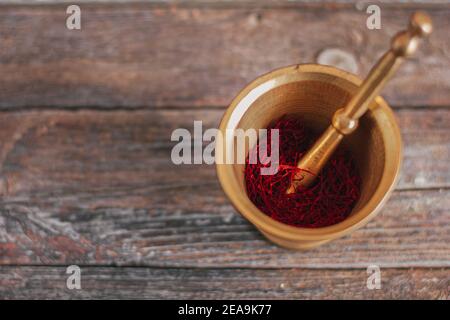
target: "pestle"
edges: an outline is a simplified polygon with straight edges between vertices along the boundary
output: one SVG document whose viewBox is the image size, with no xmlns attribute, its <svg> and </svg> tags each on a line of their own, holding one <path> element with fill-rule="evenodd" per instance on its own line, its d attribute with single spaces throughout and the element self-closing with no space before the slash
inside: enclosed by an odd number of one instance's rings
<svg viewBox="0 0 450 320">
<path fill-rule="evenodd" d="M 371 70 L 366 78 L 361 85 L 356 93 L 345 107 L 337 110 L 332 117 L 332 123 L 298 162 L 297 167 L 301 169 L 293 178 L 289 187 L 285 193 L 290 194 L 295 193 L 298 187 L 306 188 L 311 185 L 321 170 L 325 165 L 344 137 L 357 129 L 359 119 L 368 109 L 373 100 L 377 97 L 382 88 L 398 68 L 405 58 L 411 55 L 416 51 L 420 39 L 429 35 L 432 31 L 432 22 L 430 17 L 424 12 L 415 12 L 410 19 L 408 30 L 400 32 L 393 37 L 390 50 L 385 53 Z"/>
</svg>

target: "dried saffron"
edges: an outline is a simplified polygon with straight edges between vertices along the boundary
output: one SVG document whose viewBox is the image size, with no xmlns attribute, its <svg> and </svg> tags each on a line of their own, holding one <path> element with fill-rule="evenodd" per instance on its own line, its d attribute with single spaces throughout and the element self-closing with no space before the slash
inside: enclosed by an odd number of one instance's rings
<svg viewBox="0 0 450 320">
<path fill-rule="evenodd" d="M 245 171 L 245 177 L 247 194 L 253 203 L 264 213 L 278 221 L 292 226 L 314 228 L 329 226 L 340 222 L 347 218 L 360 196 L 360 178 L 355 164 L 349 153 L 342 149 L 338 150 L 319 174 L 313 185 L 307 188 L 298 188 L 296 193 L 286 194 L 287 189 L 293 176 L 301 169 L 296 167 L 297 162 L 313 143 L 315 135 L 305 127 L 301 119 L 288 118 L 284 117 L 269 126 L 268 143 L 258 144 L 249 152 L 259 152 L 259 148 L 268 148 L 266 155 L 270 153 L 270 129 L 279 129 L 279 161 L 278 172 L 273 175 L 261 175 L 261 167 L 266 167 L 271 164 L 262 164 L 259 159 L 256 164 L 251 164 L 247 156 Z"/>
</svg>

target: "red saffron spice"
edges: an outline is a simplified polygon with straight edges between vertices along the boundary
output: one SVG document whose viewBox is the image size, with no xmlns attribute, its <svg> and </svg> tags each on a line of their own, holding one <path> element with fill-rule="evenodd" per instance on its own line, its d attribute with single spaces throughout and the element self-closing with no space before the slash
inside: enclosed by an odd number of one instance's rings
<svg viewBox="0 0 450 320">
<path fill-rule="evenodd" d="M 247 193 L 251 201 L 263 212 L 275 220 L 292 226 L 314 228 L 329 226 L 340 222 L 347 218 L 360 196 L 360 188 L 361 180 L 354 162 L 349 153 L 342 149 L 338 150 L 319 174 L 313 185 L 307 188 L 298 188 L 296 193 L 286 194 L 287 189 L 293 176 L 301 169 L 296 167 L 297 162 L 313 143 L 315 136 L 304 125 L 300 119 L 296 119 L 283 117 L 268 128 L 267 144 L 258 144 L 249 152 L 258 152 L 260 147 L 269 149 L 263 151 L 270 156 L 270 129 L 279 129 L 279 168 L 277 173 L 273 175 L 261 175 L 261 167 L 269 167 L 271 164 L 263 164 L 258 161 L 255 165 L 249 163 L 249 156 L 247 159 L 244 173 L 245 177 Z"/>
</svg>

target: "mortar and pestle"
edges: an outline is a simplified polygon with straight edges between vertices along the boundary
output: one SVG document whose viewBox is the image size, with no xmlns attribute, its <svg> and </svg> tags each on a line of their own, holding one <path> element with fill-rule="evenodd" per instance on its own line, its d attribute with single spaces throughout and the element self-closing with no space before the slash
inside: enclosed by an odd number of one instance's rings
<svg viewBox="0 0 450 320">
<path fill-rule="evenodd" d="M 305 228 L 292 226 L 276 221 L 259 210 L 247 196 L 244 177 L 244 164 L 222 164 L 218 162 L 216 166 L 218 177 L 224 191 L 237 210 L 247 219 L 258 228 L 263 235 L 273 242 L 281 246 L 293 249 L 309 249 L 346 235 L 363 226 L 378 213 L 394 188 L 400 170 L 402 158 L 402 142 L 400 132 L 393 112 L 384 99 L 378 95 L 382 88 L 398 68 L 404 59 L 416 51 L 420 39 L 430 34 L 432 30 L 431 18 L 423 12 L 416 12 L 411 17 L 408 30 L 399 33 L 392 39 L 390 51 L 386 52 L 372 69 L 365 80 L 361 81 L 357 76 L 330 66 L 314 64 L 295 65 L 275 70 L 258 78 L 245 87 L 234 99 L 222 118 L 219 129 L 225 138 L 227 131 L 239 129 L 263 129 L 282 115 L 301 117 L 307 125 L 322 134 L 298 163 L 298 167 L 303 169 L 300 175 L 294 178 L 285 193 L 294 193 L 299 186 L 308 187 L 341 143 L 353 156 L 362 181 L 359 199 L 348 217 L 342 222 L 329 226 L 318 228 Z M 234 142 L 230 138 L 216 141 L 216 157 L 223 159 L 224 155 L 235 150 Z M 246 153 L 254 147 L 245 145 Z"/>
</svg>

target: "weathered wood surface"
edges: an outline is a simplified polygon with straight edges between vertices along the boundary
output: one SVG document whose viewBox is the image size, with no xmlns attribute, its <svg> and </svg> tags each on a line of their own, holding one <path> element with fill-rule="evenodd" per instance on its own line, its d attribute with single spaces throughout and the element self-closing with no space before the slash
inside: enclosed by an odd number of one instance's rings
<svg viewBox="0 0 450 320">
<path fill-rule="evenodd" d="M 295 7 L 299 6 L 304 7 L 306 6 L 311 7 L 323 8 L 327 6 L 332 7 L 354 6 L 363 7 L 370 4 L 360 0 L 77 0 L 76 4 L 90 4 L 94 3 L 105 4 L 119 4 L 142 3 L 156 5 L 196 6 L 234 7 L 238 7 L 242 6 L 247 7 Z M 381 4 L 384 6 L 400 6 L 404 7 L 421 5 L 426 7 L 433 6 L 440 6 L 450 4 L 449 0 L 376 0 L 372 4 Z M 60 4 L 62 3 L 73 4 L 73 0 L 0 0 L 0 4 L 21 5 L 37 5 Z"/>
<path fill-rule="evenodd" d="M 194 119 L 203 119 L 205 128 L 216 127 L 223 110 L 190 110 L 88 111 L 6 112 L 0 116 L 0 141 L 4 141 L 0 155 L 1 190 L 0 217 L 0 264 L 109 264 L 172 267 L 214 267 L 331 268 L 366 267 L 370 264 L 378 264 L 384 267 L 450 267 L 450 191 L 449 187 L 450 109 L 416 110 L 402 109 L 397 112 L 405 140 L 405 162 L 399 187 L 378 217 L 365 227 L 350 236 L 309 252 L 293 252 L 271 245 L 248 223 L 236 213 L 220 189 L 213 166 L 201 165 L 174 166 L 170 160 L 170 132 L 177 127 L 192 129 Z"/>
<path fill-rule="evenodd" d="M 171 159 L 171 148 L 178 142 L 171 142 L 171 133 L 177 128 L 185 128 L 192 132 L 194 120 L 202 120 L 204 129 L 217 128 L 225 109 L 202 110 L 186 109 L 182 110 L 150 110 L 102 112 L 92 111 L 63 112 L 59 111 L 5 112 L 0 115 L 0 139 L 2 146 L 0 153 L 0 166 L 3 182 L 0 186 L 0 196 L 17 196 L 22 194 L 59 193 L 120 186 L 131 187 L 154 185 L 171 187 L 180 184 L 198 184 L 216 182 L 215 170 L 214 166 L 173 166 Z M 450 188 L 450 109 L 425 109 L 417 110 L 403 109 L 396 112 L 404 143 L 404 160 L 398 189 L 437 188 Z"/>
<path fill-rule="evenodd" d="M 97 0 L 82 1 L 82 31 L 69 31 L 65 26 L 67 1 L 0 0 L 0 110 L 0 209 L 0 299 L 27 298 L 364 298 L 449 298 L 450 266 L 450 92 L 449 45 L 450 10 L 449 1 L 382 1 L 382 30 L 367 30 L 365 6 L 354 0 L 322 1 L 233 1 L 211 0 L 179 1 L 141 0 L 133 3 Z M 380 214 L 364 228 L 345 238 L 308 252 L 291 252 L 270 244 L 234 210 L 220 189 L 213 166 L 174 166 L 170 160 L 172 130 L 182 127 L 192 130 L 193 120 L 203 120 L 204 128 L 217 127 L 224 107 L 244 84 L 268 70 L 293 63 L 314 62 L 323 49 L 338 48 L 356 57 L 359 75 L 364 76 L 372 64 L 387 47 L 393 33 L 404 28 L 409 14 L 420 7 L 433 15 L 436 31 L 417 56 L 406 64 L 385 90 L 384 96 L 395 107 L 405 143 L 403 167 L 398 187 Z M 77 264 L 82 267 L 82 291 L 66 290 L 65 265 Z M 366 290 L 367 268 L 371 263 L 382 267 L 382 290 Z"/>
<path fill-rule="evenodd" d="M 68 30 L 65 25 L 66 5 L 32 6 L 3 6 L 0 11 L 0 36 L 2 43 L 0 54 L 0 108 L 49 107 L 61 108 L 86 106 L 104 108 L 119 107 L 128 108 L 137 107 L 224 106 L 249 81 L 271 69 L 295 63 L 314 62 L 319 52 L 328 48 L 341 48 L 354 56 L 358 64 L 360 75 L 365 75 L 372 64 L 388 47 L 390 37 L 397 31 L 404 28 L 410 12 L 424 5 L 409 5 L 408 9 L 382 6 L 382 30 L 370 30 L 366 28 L 367 13 L 352 6 L 346 7 L 324 6 L 322 10 L 308 7 L 288 8 L 264 7 L 184 7 L 146 4 L 120 5 L 82 5 L 82 30 Z M 448 31 L 450 27 L 450 8 L 446 5 L 428 9 L 435 22 L 436 30 L 431 38 L 421 49 L 418 55 L 404 66 L 385 90 L 385 95 L 391 104 L 405 106 L 450 106 L 450 80 Z"/>
<path fill-rule="evenodd" d="M 278 270 L 262 269 L 258 270 L 238 269 L 177 269 L 81 267 L 81 290 L 69 290 L 66 286 L 66 267 L 0 267 L 0 299 L 27 299 L 31 297 L 45 299 L 83 299 L 104 298 L 106 291 L 110 299 L 163 299 L 167 298 L 178 299 L 350 299 L 449 299 L 449 272 L 444 269 L 393 269 L 381 270 L 381 290 L 368 290 L 366 284 L 367 276 L 366 269 L 346 270 L 312 270 L 304 269 Z"/>
<path fill-rule="evenodd" d="M 119 191 L 93 195 L 88 192 L 82 196 L 77 194 L 54 198 L 50 196 L 39 204 L 28 201 L 2 204 L 0 210 L 2 236 L 0 264 L 79 264 L 140 265 L 160 267 L 203 267 L 290 268 L 294 267 L 331 268 L 366 267 L 370 264 L 376 264 L 386 267 L 450 267 L 449 252 L 449 222 L 450 192 L 430 191 L 395 193 L 378 217 L 362 229 L 345 238 L 308 252 L 294 252 L 282 249 L 270 244 L 247 222 L 237 215 L 216 185 L 194 186 L 166 190 L 148 187 L 126 192 L 129 196 L 123 197 Z"/>
</svg>

